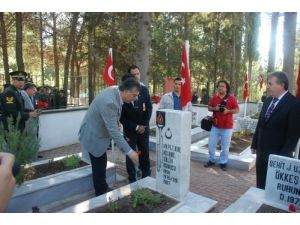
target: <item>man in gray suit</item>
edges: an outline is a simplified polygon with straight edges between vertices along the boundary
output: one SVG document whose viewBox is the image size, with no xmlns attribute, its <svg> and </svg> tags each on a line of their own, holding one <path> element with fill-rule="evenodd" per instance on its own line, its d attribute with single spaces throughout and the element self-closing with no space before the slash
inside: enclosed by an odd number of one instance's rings
<svg viewBox="0 0 300 225">
<path fill-rule="evenodd" d="M 113 139 L 121 151 L 122 151 L 132 160 L 134 164 L 138 166 L 139 162 L 138 155 L 127 143 L 119 129 L 118 124 L 121 114 L 122 106 L 123 102 L 129 103 L 135 100 L 139 94 L 140 86 L 139 82 L 133 78 L 129 78 L 122 83 L 119 87 L 115 86 L 109 87 L 105 89 L 99 94 L 95 98 L 90 105 L 81 125 L 79 133 L 79 140 L 83 148 L 83 150 L 88 152 L 91 160 L 93 181 L 95 190 L 96 196 L 106 193 L 109 189 L 106 180 L 106 174 L 107 158 L 106 151 L 110 143 L 110 139 Z"/>
<path fill-rule="evenodd" d="M 25 84 L 22 91 L 20 92 L 24 101 L 24 109 L 29 112 L 34 111 L 36 108 L 35 99 L 34 101 L 34 96 L 37 90 L 35 85 L 33 83 L 29 82 L 27 83 L 25 83 Z"/>
</svg>

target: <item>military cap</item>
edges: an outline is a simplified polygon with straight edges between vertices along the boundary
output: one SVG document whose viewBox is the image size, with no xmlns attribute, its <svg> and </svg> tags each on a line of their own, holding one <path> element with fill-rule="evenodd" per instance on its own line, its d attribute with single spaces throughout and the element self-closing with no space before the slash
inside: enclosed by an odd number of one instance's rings
<svg viewBox="0 0 300 225">
<path fill-rule="evenodd" d="M 27 73 L 23 71 L 12 71 L 14 72 L 10 72 L 9 75 L 14 79 L 18 79 L 23 80 L 21 79 L 25 80 L 27 77 Z"/>
</svg>

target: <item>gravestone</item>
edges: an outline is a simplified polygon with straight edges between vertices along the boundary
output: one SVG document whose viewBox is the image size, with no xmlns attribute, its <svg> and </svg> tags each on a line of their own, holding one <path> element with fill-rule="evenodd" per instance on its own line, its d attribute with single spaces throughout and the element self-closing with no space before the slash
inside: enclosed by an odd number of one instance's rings
<svg viewBox="0 0 300 225">
<path fill-rule="evenodd" d="M 242 118 L 244 117 L 238 117 L 237 120 L 239 124 L 240 129 L 244 130 L 249 131 L 252 133 L 255 133 L 255 131 L 258 121 L 258 119 L 253 119 L 248 117 Z"/>
<path fill-rule="evenodd" d="M 192 125 L 199 125 L 198 118 L 198 113 L 194 111 L 192 113 Z"/>
<path fill-rule="evenodd" d="M 156 172 L 156 188 L 162 192 L 179 200 L 183 199 L 189 191 L 190 175 L 190 155 L 191 135 L 190 130 L 192 117 L 191 112 L 185 111 L 163 109 L 156 112 L 156 123 L 157 127 L 156 136 L 156 155 L 157 159 Z"/>
<path fill-rule="evenodd" d="M 300 160 L 285 157 L 276 155 L 270 155 L 268 163 L 268 169 L 266 182 L 265 195 L 265 203 L 283 210 L 288 210 L 290 204 L 295 204 L 297 210 L 300 210 Z"/>
</svg>

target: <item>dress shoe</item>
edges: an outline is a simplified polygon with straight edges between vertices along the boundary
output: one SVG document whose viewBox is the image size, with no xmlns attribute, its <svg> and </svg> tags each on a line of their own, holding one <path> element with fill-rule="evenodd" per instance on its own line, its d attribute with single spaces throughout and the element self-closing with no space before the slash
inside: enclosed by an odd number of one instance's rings
<svg viewBox="0 0 300 225">
<path fill-rule="evenodd" d="M 220 164 L 220 168 L 224 171 L 226 171 L 227 170 L 226 165 L 227 164 Z"/>
<path fill-rule="evenodd" d="M 215 165 L 216 164 L 210 161 L 209 161 L 203 166 L 207 168 Z"/>
</svg>

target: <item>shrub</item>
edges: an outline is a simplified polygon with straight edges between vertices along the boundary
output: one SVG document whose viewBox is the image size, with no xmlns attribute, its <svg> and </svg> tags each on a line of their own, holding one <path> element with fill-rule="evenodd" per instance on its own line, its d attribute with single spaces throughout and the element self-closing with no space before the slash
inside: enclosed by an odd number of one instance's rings
<svg viewBox="0 0 300 225">
<path fill-rule="evenodd" d="M 68 168 L 74 169 L 80 167 L 80 162 L 81 160 L 79 156 L 77 155 L 71 155 L 73 156 L 68 156 L 63 159 L 62 161 L 65 167 L 66 166 Z"/>
<path fill-rule="evenodd" d="M 136 208 L 139 205 L 143 205 L 148 208 L 150 209 L 154 207 L 156 205 L 160 203 L 161 199 L 159 194 L 153 194 L 151 191 L 151 190 L 145 188 L 141 188 L 137 190 L 133 193 L 132 201 L 131 204 L 132 208 Z"/>
<path fill-rule="evenodd" d="M 20 185 L 20 184 L 24 182 L 24 178 L 25 174 L 24 166 L 31 163 L 35 158 L 40 146 L 40 139 L 38 138 L 36 133 L 38 125 L 38 120 L 32 120 L 31 123 L 26 124 L 25 128 L 22 133 L 17 127 L 20 120 L 19 116 L 15 125 L 11 116 L 8 120 L 8 128 L 9 132 L 4 129 L 1 122 L 0 127 L 0 151 L 4 151 L 9 152 L 15 155 L 17 163 L 20 164 L 20 171 L 16 178 L 16 183 Z"/>
<path fill-rule="evenodd" d="M 112 200 L 109 196 L 109 202 L 107 206 L 107 212 L 111 213 L 115 213 L 119 210 L 119 206 L 117 202 L 118 201 L 112 201 Z"/>
</svg>

